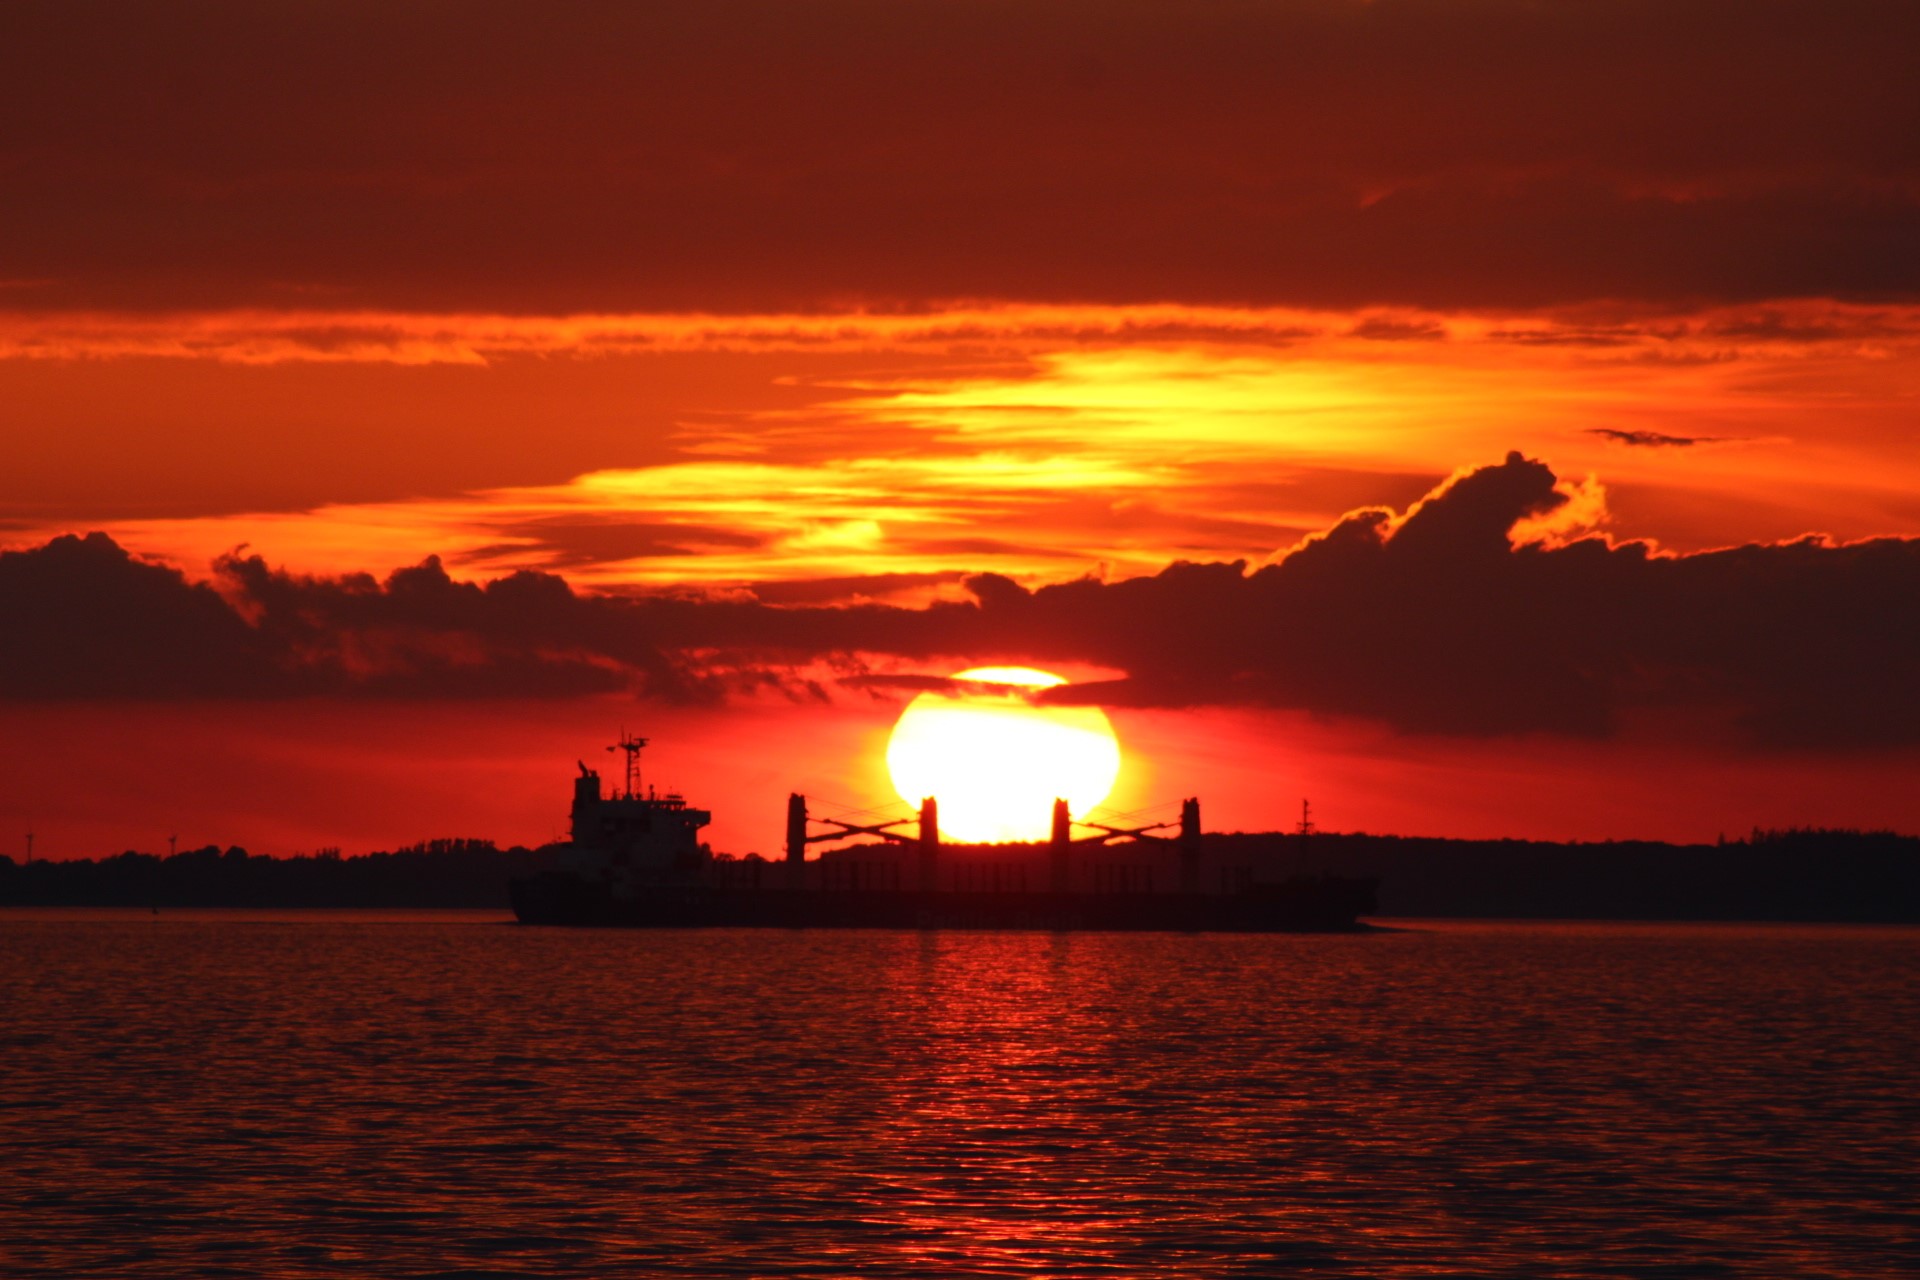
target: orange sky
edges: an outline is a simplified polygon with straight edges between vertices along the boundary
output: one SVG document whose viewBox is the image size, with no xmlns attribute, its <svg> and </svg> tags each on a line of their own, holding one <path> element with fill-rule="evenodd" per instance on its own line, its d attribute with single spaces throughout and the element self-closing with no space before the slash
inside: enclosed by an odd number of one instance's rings
<svg viewBox="0 0 1920 1280">
<path fill-rule="evenodd" d="M 398 315 L 18 316 L 0 337 L 0 384 L 38 426 L 17 442 L 7 480 L 16 546 L 85 526 L 196 572 L 241 542 L 298 572 L 384 571 L 435 553 L 471 573 L 550 567 L 591 585 L 734 584 L 988 569 L 1026 580 L 1148 572 L 1175 558 L 1265 559 L 1365 502 L 1405 503 L 1451 471 L 1521 449 L 1606 492 L 1591 514 L 1614 531 L 1681 551 L 1817 532 L 1844 538 L 1920 531 L 1920 445 L 1910 428 L 1920 387 L 1920 310 L 1801 301 L 1671 315 L 1587 317 L 1296 312 L 1167 307 L 979 307 L 921 315 L 487 317 Z M 1629 445 L 1632 433 L 1683 443 Z"/>
<path fill-rule="evenodd" d="M 715 810 L 723 848 L 765 847 L 787 789 L 863 804 L 888 798 L 874 759 L 902 693 L 860 681 L 1022 661 L 1111 681 L 1128 760 L 1116 807 L 1201 795 L 1222 825 L 1286 826 L 1309 793 L 1331 827 L 1486 835 L 1706 837 L 1760 823 L 1920 824 L 1911 592 L 1920 507 L 1920 193 L 1909 10 L 1899 5 L 1377 3 L 1145 5 L 750 4 L 730 23 L 698 5 L 386 7 L 345 2 L 286 11 L 136 9 L 111 31 L 52 6 L 22 5 L 0 36 L 0 550 L 5 751 L 0 831 L 33 825 L 56 854 L 157 847 L 168 830 L 273 852 L 467 834 L 537 841 L 559 820 L 566 772 L 623 724 L 649 726 L 665 770 Z M 387 578 L 434 556 L 456 583 L 534 570 L 635 609 L 572 609 L 538 584 L 479 603 L 427 578 Z M 1646 543 L 1651 559 L 1495 554 L 1463 532 L 1476 519 L 1535 549 Z M 51 538 L 96 531 L 176 580 L 49 548 Z M 1218 593 L 1163 574 L 1180 562 L 1244 564 Z M 995 595 L 1000 577 L 1028 590 L 1088 579 L 1088 597 Z M 1190 606 L 1194 643 L 1155 628 Z M 1340 560 L 1354 536 L 1386 557 Z M 238 547 L 258 570 L 215 568 Z"/>
</svg>

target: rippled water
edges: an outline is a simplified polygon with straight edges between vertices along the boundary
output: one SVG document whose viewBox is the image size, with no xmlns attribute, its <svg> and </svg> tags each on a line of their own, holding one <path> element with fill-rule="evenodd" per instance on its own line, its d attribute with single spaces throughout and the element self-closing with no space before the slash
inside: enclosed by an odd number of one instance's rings
<svg viewBox="0 0 1920 1280">
<path fill-rule="evenodd" d="M 704 1275 L 1685 1275 L 1911 1277 L 1920 1251 L 1920 930 L 1447 924 L 1363 937 L 727 932 L 572 932 L 518 928 L 481 917 L 96 917 L 0 912 L 5 1019 L 0 1031 L 0 1270 L 13 1275 L 537 1276 Z"/>
</svg>

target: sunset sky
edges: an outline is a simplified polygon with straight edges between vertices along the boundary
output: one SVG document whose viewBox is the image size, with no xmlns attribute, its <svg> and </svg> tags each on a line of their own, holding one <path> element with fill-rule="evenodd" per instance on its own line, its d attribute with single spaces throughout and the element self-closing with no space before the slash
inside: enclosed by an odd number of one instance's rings
<svg viewBox="0 0 1920 1280">
<path fill-rule="evenodd" d="M 465 3 L 7 5 L 0 40 L 0 852 L 65 857 L 220 842 L 276 854 L 464 835 L 533 844 L 562 830 L 571 771 L 626 729 L 653 737 L 647 769 L 714 810 L 716 848 L 773 852 L 788 791 L 855 808 L 892 800 L 880 755 L 895 716 L 928 680 L 984 664 L 1028 664 L 1070 677 L 1059 698 L 1105 707 L 1126 752 L 1114 809 L 1200 798 L 1213 829 L 1290 827 L 1306 797 L 1327 829 L 1477 836 L 1706 838 L 1789 824 L 1920 827 L 1920 10 L 1908 3 L 988 0 L 560 5 Z"/>
</svg>

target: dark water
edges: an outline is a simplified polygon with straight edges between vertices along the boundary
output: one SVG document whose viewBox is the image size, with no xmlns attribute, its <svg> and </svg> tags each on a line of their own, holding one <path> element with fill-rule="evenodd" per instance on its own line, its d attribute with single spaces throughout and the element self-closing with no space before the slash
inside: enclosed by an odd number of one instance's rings
<svg viewBox="0 0 1920 1280">
<path fill-rule="evenodd" d="M 1913 1277 L 1920 1243 L 1920 930 L 1455 924 L 1369 937 L 543 931 L 484 922 L 485 917 L 84 918 L 1 913 L 0 1272 L 21 1276 L 1213 1275 Z"/>
</svg>

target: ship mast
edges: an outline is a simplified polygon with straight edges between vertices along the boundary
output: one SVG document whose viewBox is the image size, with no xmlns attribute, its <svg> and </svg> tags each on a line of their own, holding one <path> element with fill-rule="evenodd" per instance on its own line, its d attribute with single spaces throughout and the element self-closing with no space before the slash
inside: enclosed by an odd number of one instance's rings
<svg viewBox="0 0 1920 1280">
<path fill-rule="evenodd" d="M 639 759 L 641 751 L 648 743 L 648 739 L 628 734 L 623 728 L 620 742 L 605 749 L 610 752 L 617 750 L 625 752 L 624 799 L 634 799 L 638 796 L 639 769 Z"/>
</svg>

